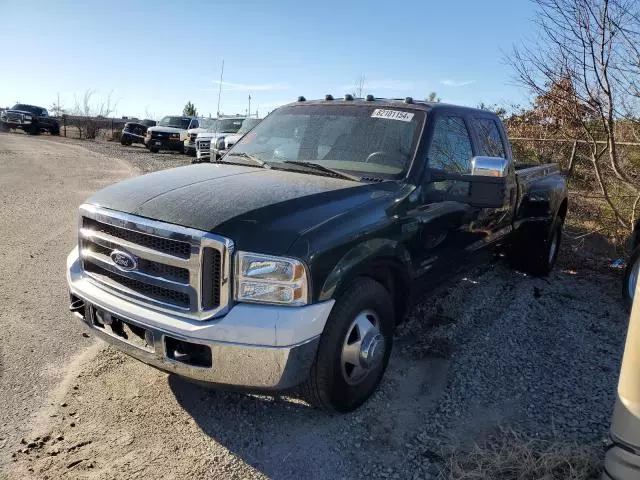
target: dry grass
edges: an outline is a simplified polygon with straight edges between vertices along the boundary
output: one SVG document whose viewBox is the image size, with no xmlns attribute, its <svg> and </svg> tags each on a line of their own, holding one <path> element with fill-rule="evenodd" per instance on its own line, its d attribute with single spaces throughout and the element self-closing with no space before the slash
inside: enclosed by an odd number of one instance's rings
<svg viewBox="0 0 640 480">
<path fill-rule="evenodd" d="M 502 431 L 499 435 L 482 446 L 477 445 L 470 451 L 449 452 L 444 458 L 439 478 L 451 480 L 581 480 L 600 479 L 603 454 L 598 448 L 557 441 L 552 442 L 531 439 L 512 431 Z"/>
</svg>

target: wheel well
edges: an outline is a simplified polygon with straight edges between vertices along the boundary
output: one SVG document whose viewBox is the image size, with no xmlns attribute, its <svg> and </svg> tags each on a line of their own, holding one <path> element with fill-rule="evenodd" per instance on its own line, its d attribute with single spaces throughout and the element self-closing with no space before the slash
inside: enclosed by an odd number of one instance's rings
<svg viewBox="0 0 640 480">
<path fill-rule="evenodd" d="M 411 283 L 405 266 L 396 260 L 390 258 L 388 259 L 380 259 L 368 264 L 355 272 L 351 282 L 344 282 L 342 287 L 339 292 L 339 296 L 351 284 L 359 277 L 368 277 L 380 283 L 389 293 L 393 302 L 396 324 L 401 324 L 409 310 L 411 297 Z"/>
<path fill-rule="evenodd" d="M 562 218 L 563 220 L 566 218 L 568 207 L 568 203 L 567 199 L 564 199 L 558 210 L 558 217 Z"/>
</svg>

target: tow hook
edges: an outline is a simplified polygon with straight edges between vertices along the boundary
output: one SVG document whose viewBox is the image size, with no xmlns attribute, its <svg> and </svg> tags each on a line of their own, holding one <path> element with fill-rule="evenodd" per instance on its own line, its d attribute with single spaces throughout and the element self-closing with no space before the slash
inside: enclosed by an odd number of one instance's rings
<svg viewBox="0 0 640 480">
<path fill-rule="evenodd" d="M 84 310 L 85 304 L 83 300 L 75 300 L 70 304 L 69 309 L 71 312 L 76 313 L 84 313 Z"/>
</svg>

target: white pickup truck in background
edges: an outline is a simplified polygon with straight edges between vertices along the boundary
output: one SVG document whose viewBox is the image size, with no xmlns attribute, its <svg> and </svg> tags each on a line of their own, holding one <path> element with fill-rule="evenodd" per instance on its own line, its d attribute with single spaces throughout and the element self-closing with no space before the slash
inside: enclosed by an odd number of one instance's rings
<svg viewBox="0 0 640 480">
<path fill-rule="evenodd" d="M 205 132 L 198 133 L 196 140 L 196 157 L 192 163 L 209 162 L 213 151 L 217 150 L 219 146 L 222 146 L 220 142 L 224 142 L 226 136 L 236 134 L 241 128 L 247 117 L 236 117 L 219 118 L 215 123 L 212 129 Z"/>
<path fill-rule="evenodd" d="M 199 133 L 203 133 L 209 131 L 214 131 L 217 119 L 211 118 L 201 118 L 199 121 L 199 126 L 197 127 L 188 129 L 186 138 L 184 140 L 183 154 L 184 153 L 191 156 L 196 156 L 196 139 Z"/>
</svg>

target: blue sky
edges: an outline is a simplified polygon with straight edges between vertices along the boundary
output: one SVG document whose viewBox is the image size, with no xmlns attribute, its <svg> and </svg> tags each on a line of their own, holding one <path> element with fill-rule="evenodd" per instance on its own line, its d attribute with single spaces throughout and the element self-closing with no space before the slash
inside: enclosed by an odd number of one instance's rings
<svg viewBox="0 0 640 480">
<path fill-rule="evenodd" d="M 2 63 L 0 70 L 0 106 L 9 106 L 18 101 L 50 107 L 60 93 L 60 103 L 68 109 L 88 89 L 93 89 L 96 102 L 110 94 L 117 107 L 116 114 L 142 117 L 178 113 L 189 99 L 203 114 L 216 113 L 221 61 L 225 62 L 221 109 L 225 114 L 245 113 L 250 93 L 253 112 L 257 107 L 261 115 L 301 95 L 316 99 L 329 92 L 338 97 L 352 90 L 360 75 L 366 76 L 364 92 L 379 96 L 424 98 L 433 90 L 446 102 L 474 106 L 480 103 L 526 103 L 527 92 L 513 84 L 511 68 L 503 63 L 503 53 L 525 38 L 533 36 L 533 5 L 526 0 L 390 1 L 262 1 L 210 2 L 196 1 L 168 2 L 140 0 L 97 2 L 0 0 Z"/>
</svg>

